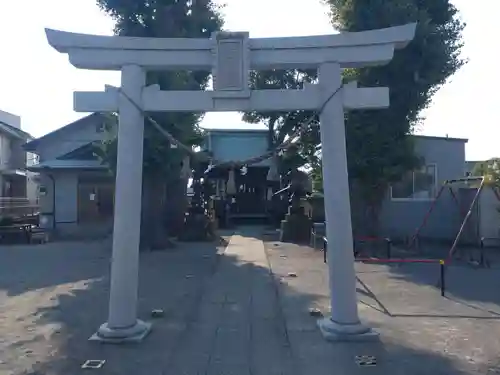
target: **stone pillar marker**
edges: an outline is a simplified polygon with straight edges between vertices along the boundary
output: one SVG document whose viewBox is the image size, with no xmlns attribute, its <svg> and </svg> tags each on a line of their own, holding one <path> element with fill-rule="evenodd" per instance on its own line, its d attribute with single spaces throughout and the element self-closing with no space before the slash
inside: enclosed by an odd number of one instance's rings
<svg viewBox="0 0 500 375">
<path fill-rule="evenodd" d="M 344 110 L 385 108 L 389 107 L 389 90 L 383 87 L 363 88 L 350 84 L 339 89 L 342 69 L 387 64 L 393 58 L 394 50 L 404 48 L 414 38 L 416 23 L 384 29 L 322 36 L 250 39 L 246 32 L 216 32 L 211 39 L 161 38 L 136 38 L 79 34 L 47 29 L 48 43 L 59 52 L 68 54 L 70 62 L 77 68 L 122 71 L 121 89 L 144 112 L 274 111 L 319 110 L 328 101 L 320 115 L 327 236 L 330 244 L 328 253 L 332 316 L 319 322 L 319 327 L 327 340 L 357 340 L 371 338 L 377 335 L 361 324 L 358 317 L 345 141 Z M 115 213 L 110 295 L 108 320 L 91 339 L 116 343 L 141 340 L 150 331 L 150 325 L 137 319 L 137 304 L 144 120 L 142 113 L 117 88 L 108 87 L 102 92 L 74 92 L 74 109 L 80 112 L 119 112 L 117 172 L 115 194 Z M 249 90 L 249 70 L 298 69 L 319 69 L 319 84 L 306 85 L 302 90 Z M 145 75 L 148 70 L 169 70 L 213 71 L 214 91 L 162 91 L 158 85 L 145 87 Z M 338 88 L 336 95 L 329 97 Z"/>
</svg>

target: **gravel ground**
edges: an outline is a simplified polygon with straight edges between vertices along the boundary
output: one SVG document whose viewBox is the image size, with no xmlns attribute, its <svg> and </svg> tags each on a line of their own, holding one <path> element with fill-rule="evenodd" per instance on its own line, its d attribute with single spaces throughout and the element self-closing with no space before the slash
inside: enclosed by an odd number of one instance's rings
<svg viewBox="0 0 500 375">
<path fill-rule="evenodd" d="M 143 373 L 144 366 L 150 361 L 156 362 L 147 373 L 161 373 L 166 361 L 166 355 L 183 327 L 183 317 L 191 312 L 204 282 L 212 274 L 218 251 L 225 248 L 219 244 L 180 244 L 178 248 L 171 251 L 146 253 L 141 254 L 141 265 L 138 315 L 142 319 L 151 321 L 151 310 L 164 309 L 165 318 L 154 322 L 154 332 L 139 346 L 117 346 L 92 343 L 87 340 L 106 319 L 109 288 L 110 244 L 105 242 L 62 242 L 31 246 L 0 246 L 0 374 L 64 375 L 85 372 L 80 366 L 88 359 L 106 359 L 106 366 L 96 372 L 100 374 L 134 374 Z"/>
<path fill-rule="evenodd" d="M 335 350 L 324 346 L 320 334 L 311 327 L 294 327 L 295 322 L 305 322 L 304 317 L 297 317 L 302 305 L 316 307 L 327 315 L 329 310 L 327 266 L 323 262 L 322 252 L 307 247 L 268 241 L 266 245 L 273 273 L 282 280 L 280 295 L 284 304 L 290 303 L 290 309 L 285 308 L 285 317 L 296 352 L 311 353 L 303 362 L 306 368 L 315 368 L 314 374 L 328 374 L 326 363 L 334 361 L 331 366 L 342 363 L 341 369 L 347 369 L 356 355 L 373 355 L 377 357 L 378 365 L 365 372 L 372 374 L 487 374 L 500 373 L 500 289 L 498 289 L 499 269 L 475 269 L 463 267 L 449 267 L 447 274 L 447 289 L 446 298 L 441 298 L 437 284 L 439 277 L 439 265 L 411 264 L 389 266 L 357 263 L 359 311 L 362 321 L 373 327 L 381 333 L 380 344 L 337 345 Z M 297 301 L 290 300 L 290 295 L 300 296 Z M 310 329 L 309 339 L 304 339 L 304 333 Z M 340 373 L 357 374 L 356 369 Z M 295 273 L 297 277 L 286 277 L 290 272 Z"/>
<path fill-rule="evenodd" d="M 357 264 L 359 309 L 362 320 L 381 332 L 381 342 L 374 344 L 331 344 L 324 341 L 309 310 L 314 307 L 328 315 L 327 270 L 320 252 L 306 247 L 261 240 L 259 231 L 244 228 L 232 236 L 228 248 L 225 244 L 193 243 L 181 244 L 174 251 L 141 253 L 141 264 L 138 317 L 154 322 L 152 333 L 139 345 L 103 345 L 86 341 L 107 317 L 110 245 L 103 242 L 76 243 L 54 243 L 42 245 L 0 247 L 0 375 L 65 375 L 72 374 L 126 375 L 147 374 L 178 375 L 236 375 L 409 374 L 464 374 L 471 375 L 500 373 L 500 292 L 497 287 L 500 269 L 449 268 L 447 298 L 440 297 L 436 284 L 438 273 L 437 265 L 419 265 L 389 266 Z M 376 356 L 377 366 L 365 368 L 358 366 L 355 361 L 358 355 Z M 100 370 L 82 370 L 81 365 L 88 359 L 106 360 Z M 156 319 L 151 318 L 152 309 L 164 309 L 164 316 Z"/>
<path fill-rule="evenodd" d="M 57 243 L 32 246 L 22 245 L 0 247 L 0 374 L 19 374 L 31 371 L 35 365 L 49 361 L 61 355 L 61 349 L 67 339 L 67 331 L 65 324 L 67 320 L 85 316 L 82 306 L 93 306 L 95 286 L 104 282 L 109 264 L 109 252 L 104 243 Z M 77 298 L 84 298 L 78 305 L 73 303 Z M 103 314 L 103 309 L 99 306 L 98 313 Z"/>
</svg>

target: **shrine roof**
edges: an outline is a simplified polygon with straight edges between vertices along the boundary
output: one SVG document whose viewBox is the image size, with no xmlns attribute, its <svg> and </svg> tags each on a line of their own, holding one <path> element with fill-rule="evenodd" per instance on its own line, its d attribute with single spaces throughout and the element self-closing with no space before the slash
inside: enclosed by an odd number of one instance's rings
<svg viewBox="0 0 500 375">
<path fill-rule="evenodd" d="M 208 133 L 217 134 L 227 134 L 236 133 L 240 134 L 249 133 L 253 134 L 257 133 L 267 133 L 268 129 L 242 128 L 236 128 L 220 129 L 222 128 L 212 129 L 207 128 L 203 129 Z"/>
</svg>

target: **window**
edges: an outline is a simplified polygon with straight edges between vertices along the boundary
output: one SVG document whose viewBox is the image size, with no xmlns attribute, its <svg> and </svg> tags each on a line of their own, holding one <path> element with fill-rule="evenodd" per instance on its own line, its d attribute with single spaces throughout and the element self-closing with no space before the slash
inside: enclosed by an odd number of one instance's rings
<svg viewBox="0 0 500 375">
<path fill-rule="evenodd" d="M 434 164 L 430 164 L 425 166 L 418 170 L 409 172 L 404 176 L 400 182 L 392 185 L 391 190 L 391 198 L 394 200 L 426 200 L 435 198 L 437 189 L 437 166 Z"/>
<path fill-rule="evenodd" d="M 35 154 L 31 153 L 28 152 L 27 155 L 26 165 L 29 166 L 31 166 L 39 164 L 39 156 Z"/>
</svg>

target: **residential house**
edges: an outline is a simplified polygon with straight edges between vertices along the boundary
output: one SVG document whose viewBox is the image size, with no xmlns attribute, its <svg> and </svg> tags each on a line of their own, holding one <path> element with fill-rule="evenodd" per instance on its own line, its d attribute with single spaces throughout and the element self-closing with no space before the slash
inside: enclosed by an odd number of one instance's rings
<svg viewBox="0 0 500 375">
<path fill-rule="evenodd" d="M 114 185 L 114 179 L 94 154 L 94 144 L 102 140 L 104 132 L 104 116 L 94 113 L 39 138 L 24 144 L 24 150 L 37 154 L 39 163 L 28 168 L 40 174 L 40 196 L 41 226 L 55 230 L 62 235 L 94 234 L 99 235 L 108 233 L 112 229 Z"/>
<path fill-rule="evenodd" d="M 0 197 L 5 199 L 10 198 L 28 198 L 32 204 L 36 204 L 38 192 L 37 183 L 37 177 L 35 173 L 27 171 L 27 167 L 37 163 L 37 156 L 30 152 L 26 152 L 22 146 L 27 142 L 33 139 L 31 135 L 21 129 L 21 119 L 20 117 L 4 111 L 0 111 Z"/>
<path fill-rule="evenodd" d="M 442 185 L 447 180 L 463 178 L 465 174 L 465 149 L 466 139 L 414 135 L 416 153 L 425 161 L 421 169 L 407 173 L 401 181 L 390 188 L 383 203 L 380 220 L 382 234 L 394 238 L 405 238 L 414 234 L 417 229 L 424 224 L 424 220 Z M 421 232 L 422 237 L 443 240 L 450 240 L 455 238 L 463 219 L 460 213 L 460 207 L 453 198 L 449 189 L 445 189 L 435 205 L 433 210 Z"/>
</svg>

